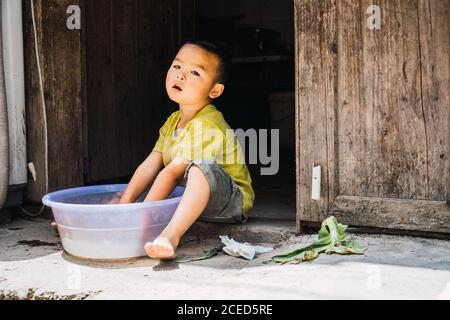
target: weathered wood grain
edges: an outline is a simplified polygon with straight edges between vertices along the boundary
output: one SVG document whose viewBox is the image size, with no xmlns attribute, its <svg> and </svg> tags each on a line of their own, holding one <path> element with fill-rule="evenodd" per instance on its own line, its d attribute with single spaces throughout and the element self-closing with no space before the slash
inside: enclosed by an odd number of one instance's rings
<svg viewBox="0 0 450 320">
<path fill-rule="evenodd" d="M 351 195 L 427 199 L 428 195 L 427 172 L 427 153 L 426 130 L 422 106 L 420 72 L 420 47 L 418 34 L 417 1 L 413 0 L 401 1 L 382 1 L 378 3 L 382 11 L 382 25 L 380 30 L 370 30 L 367 26 L 366 10 L 373 2 L 364 0 L 358 3 L 339 2 L 339 96 L 338 103 L 339 117 L 338 121 L 340 194 Z"/>
<path fill-rule="evenodd" d="M 336 1 L 302 1 L 296 0 L 295 5 L 297 47 L 297 107 L 298 111 L 297 116 L 298 144 L 297 153 L 298 179 L 297 186 L 298 212 L 298 220 L 317 220 L 326 216 L 329 204 L 330 194 L 334 194 L 336 186 L 335 175 L 334 133 L 335 127 L 336 61 L 337 56 L 336 39 Z M 311 191 L 312 169 L 314 165 L 322 165 L 322 199 L 318 201 L 311 200 Z"/>
<path fill-rule="evenodd" d="M 134 166 L 136 166 L 147 157 L 158 137 L 160 127 L 164 122 L 169 114 L 176 110 L 176 105 L 168 99 L 165 87 L 165 80 L 167 71 L 178 49 L 179 34 L 178 21 L 183 13 L 179 11 L 178 1 L 154 1 L 150 2 L 143 0 L 138 17 L 139 21 L 138 28 L 138 70 L 137 74 L 138 84 L 138 105 L 133 115 L 133 137 L 136 141 Z"/>
<path fill-rule="evenodd" d="M 79 0 L 35 0 L 35 11 L 44 89 L 44 95 L 47 109 L 48 135 L 48 164 L 49 191 L 83 184 L 82 119 L 81 90 L 81 49 L 80 30 L 67 30 L 66 23 L 67 16 L 66 11 L 69 5 L 79 4 Z M 30 1 L 24 1 L 25 69 L 26 79 L 27 141 L 28 161 L 34 161 L 37 173 L 37 182 L 30 181 L 27 195 L 31 200 L 39 201 L 45 193 L 45 176 L 43 115 L 39 90 L 39 85 L 34 46 L 34 39 L 31 16 Z"/>
<path fill-rule="evenodd" d="M 348 196 L 338 196 L 329 212 L 337 218 L 339 222 L 354 226 L 362 226 L 383 228 L 446 233 L 450 233 L 450 210 L 446 203 L 442 201 L 399 199 L 370 197 Z"/>
<path fill-rule="evenodd" d="M 199 13 L 198 4 L 198 0 L 178 0 L 179 4 L 179 14 L 180 12 L 179 29 L 178 33 L 179 35 L 179 45 L 181 45 L 187 41 L 192 40 L 198 39 L 199 28 L 198 23 L 198 11 Z"/>
<path fill-rule="evenodd" d="M 295 44 L 294 48 L 295 56 L 295 103 L 295 159 L 296 185 L 296 234 L 298 235 L 302 233 L 303 229 L 302 223 L 301 196 L 302 188 L 300 188 L 301 183 L 300 174 L 301 171 L 300 164 L 300 114 L 301 116 L 299 103 L 300 99 L 300 90 L 299 90 L 301 83 L 299 75 L 300 69 L 300 61 L 299 56 L 300 48 L 299 39 L 300 37 L 298 32 L 300 24 L 299 17 L 300 13 L 298 12 L 299 2 L 294 1 L 294 30 Z"/>
<path fill-rule="evenodd" d="M 445 0 L 430 1 L 422 0 L 389 1 L 383 0 L 376 2 L 381 9 L 381 29 L 370 30 L 367 25 L 367 8 L 374 3 L 369 0 L 353 0 L 332 2 L 328 1 L 313 2 L 305 0 L 295 2 L 297 54 L 296 72 L 297 100 L 297 230 L 302 221 L 322 221 L 325 214 L 339 214 L 345 223 L 366 226 L 435 232 L 450 232 L 449 220 L 450 210 L 445 203 L 449 200 L 450 162 L 448 158 L 450 133 L 449 75 L 450 71 L 449 20 L 450 3 Z M 317 202 L 310 201 L 312 163 L 322 165 L 322 200 Z M 335 57 L 324 50 L 331 43 Z"/>
<path fill-rule="evenodd" d="M 450 168 L 450 70 L 450 0 L 420 0 L 418 10 L 420 44 L 422 99 L 425 123 L 427 130 L 426 136 L 428 149 L 428 178 L 429 190 L 428 199 L 439 201 L 449 200 Z"/>
<path fill-rule="evenodd" d="M 111 1 L 103 1 L 88 4 L 87 13 L 87 96 L 89 167 L 87 178 L 88 182 L 92 182 L 128 176 L 132 174 L 136 167 L 147 157 L 158 137 L 158 130 L 169 114 L 175 110 L 173 103 L 168 99 L 165 87 L 165 77 L 169 66 L 176 53 L 180 41 L 196 31 L 195 7 L 181 12 L 180 8 L 190 5 L 195 5 L 195 0 L 181 4 L 180 0 L 160 1 L 129 0 Z"/>
<path fill-rule="evenodd" d="M 87 108 L 88 134 L 87 145 L 88 143 L 88 157 L 87 180 L 106 175 L 108 169 L 114 171 L 118 170 L 113 159 L 116 152 L 116 147 L 110 148 L 111 144 L 119 145 L 117 133 L 121 129 L 116 129 L 114 125 L 117 112 L 113 92 L 114 88 L 113 77 L 113 47 L 111 35 L 112 29 L 112 4 L 111 0 L 101 0 L 97 1 L 86 1 L 85 5 L 86 25 L 86 46 L 87 100 L 86 104 Z M 103 165 L 93 166 L 92 161 L 103 162 Z"/>
</svg>

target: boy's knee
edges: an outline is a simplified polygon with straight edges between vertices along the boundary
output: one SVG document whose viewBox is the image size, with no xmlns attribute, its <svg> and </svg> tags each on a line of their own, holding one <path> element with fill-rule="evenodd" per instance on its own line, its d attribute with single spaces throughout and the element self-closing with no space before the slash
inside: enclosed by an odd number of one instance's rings
<svg viewBox="0 0 450 320">
<path fill-rule="evenodd" d="M 206 179 L 206 175 L 202 172 L 202 170 L 196 166 L 192 166 L 189 171 L 188 174 L 188 179 L 191 178 L 195 178 L 202 177 Z"/>
<path fill-rule="evenodd" d="M 211 192 L 214 192 L 216 188 L 216 183 L 214 175 L 211 167 L 215 164 L 208 161 L 196 160 L 190 163 L 186 170 L 185 177 L 186 183 L 190 178 L 195 179 L 201 177 L 203 177 L 209 185 Z"/>
</svg>

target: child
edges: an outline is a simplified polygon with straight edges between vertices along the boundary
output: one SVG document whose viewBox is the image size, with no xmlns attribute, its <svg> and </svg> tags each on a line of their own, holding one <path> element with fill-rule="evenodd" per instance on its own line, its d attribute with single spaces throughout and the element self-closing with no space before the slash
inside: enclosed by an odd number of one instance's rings
<svg viewBox="0 0 450 320">
<path fill-rule="evenodd" d="M 247 219 L 255 198 L 248 169 L 244 161 L 238 161 L 243 155 L 234 133 L 230 138 L 230 128 L 219 111 L 210 103 L 223 93 L 227 70 L 227 59 L 221 50 L 214 45 L 206 42 L 190 42 L 182 46 L 168 71 L 166 79 L 166 89 L 170 99 L 179 104 L 179 111 L 172 114 L 161 128 L 159 138 L 150 155 L 137 169 L 120 199 L 121 204 L 134 202 L 153 181 L 145 201 L 155 201 L 165 199 L 169 196 L 177 184 L 185 184 L 185 191 L 170 223 L 154 241 L 145 245 L 146 252 L 151 258 L 170 259 L 175 258 L 175 252 L 181 238 L 193 223 L 199 218 L 205 221 L 231 223 L 240 223 Z"/>
</svg>

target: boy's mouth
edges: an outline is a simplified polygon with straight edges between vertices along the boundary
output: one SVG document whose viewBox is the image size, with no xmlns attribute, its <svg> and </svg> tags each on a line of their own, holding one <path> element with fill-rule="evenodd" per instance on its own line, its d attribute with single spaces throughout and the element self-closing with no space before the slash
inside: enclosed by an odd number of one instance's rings
<svg viewBox="0 0 450 320">
<path fill-rule="evenodd" d="M 179 86 L 175 85 L 172 87 L 173 90 L 177 92 L 181 92 L 182 90 Z"/>
</svg>

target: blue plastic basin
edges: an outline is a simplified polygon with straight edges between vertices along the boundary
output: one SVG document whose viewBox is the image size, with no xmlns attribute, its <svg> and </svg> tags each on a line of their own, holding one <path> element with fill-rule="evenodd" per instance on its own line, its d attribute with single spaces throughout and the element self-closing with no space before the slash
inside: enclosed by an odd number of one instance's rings
<svg viewBox="0 0 450 320">
<path fill-rule="evenodd" d="M 106 185 L 85 187 L 63 190 L 47 194 L 42 200 L 45 205 L 51 207 L 56 221 L 64 250 L 77 257 L 91 259 L 123 259 L 143 256 L 146 254 L 144 248 L 145 243 L 154 240 L 169 223 L 180 201 L 185 188 L 181 186 L 176 187 L 169 198 L 165 200 L 150 202 L 142 202 L 144 195 L 136 203 L 128 204 L 108 204 L 115 194 L 126 189 L 126 184 L 119 185 Z"/>
</svg>

